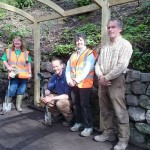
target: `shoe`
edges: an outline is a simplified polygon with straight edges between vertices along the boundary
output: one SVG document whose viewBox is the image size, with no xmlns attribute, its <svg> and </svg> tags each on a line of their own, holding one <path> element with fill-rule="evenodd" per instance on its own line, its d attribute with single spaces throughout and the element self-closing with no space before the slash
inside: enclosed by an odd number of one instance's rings
<svg viewBox="0 0 150 150">
<path fill-rule="evenodd" d="M 112 141 L 114 141 L 116 140 L 116 137 L 113 135 L 109 135 L 109 134 L 104 132 L 103 134 L 99 135 L 94 137 L 94 140 L 98 142 Z"/>
<path fill-rule="evenodd" d="M 69 129 L 73 132 L 79 131 L 82 127 L 83 127 L 81 123 L 76 123 Z"/>
<path fill-rule="evenodd" d="M 114 146 L 114 150 L 126 150 L 126 149 L 128 146 L 128 142 L 124 141 L 119 141 L 115 147 Z"/>
<path fill-rule="evenodd" d="M 86 137 L 91 135 L 93 131 L 93 128 L 86 128 L 81 132 L 81 136 L 82 136 Z"/>
<path fill-rule="evenodd" d="M 52 123 L 56 123 L 62 120 L 63 119 L 62 115 L 57 115 L 59 116 L 52 116 L 51 121 Z"/>
<path fill-rule="evenodd" d="M 65 121 L 62 123 L 64 127 L 67 127 L 71 125 L 71 121 Z"/>
</svg>

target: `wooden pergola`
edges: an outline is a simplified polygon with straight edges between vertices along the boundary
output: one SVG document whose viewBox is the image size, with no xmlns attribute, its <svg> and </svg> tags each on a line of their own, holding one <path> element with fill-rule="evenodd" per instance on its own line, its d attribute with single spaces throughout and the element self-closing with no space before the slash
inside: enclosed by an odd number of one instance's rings
<svg viewBox="0 0 150 150">
<path fill-rule="evenodd" d="M 138 0 L 93 0 L 93 3 L 89 5 L 72 9 L 68 10 L 65 10 L 52 1 L 50 0 L 36 0 L 48 6 L 54 10 L 55 12 L 56 13 L 44 16 L 43 16 L 36 18 L 24 11 L 15 7 L 4 3 L 0 3 L 0 8 L 1 8 L 17 13 L 31 21 L 34 25 L 34 105 L 36 105 L 37 106 L 39 101 L 40 95 L 40 81 L 38 78 L 38 74 L 40 71 L 40 63 L 41 57 L 40 46 L 40 25 L 39 23 L 50 20 L 58 19 L 59 18 L 66 17 L 93 11 L 97 10 L 102 9 L 101 31 L 102 38 L 101 39 L 101 46 L 106 42 L 104 41 L 108 40 L 107 33 L 107 23 L 110 17 L 110 15 L 111 7 L 113 6 L 127 3 L 136 1 Z"/>
</svg>

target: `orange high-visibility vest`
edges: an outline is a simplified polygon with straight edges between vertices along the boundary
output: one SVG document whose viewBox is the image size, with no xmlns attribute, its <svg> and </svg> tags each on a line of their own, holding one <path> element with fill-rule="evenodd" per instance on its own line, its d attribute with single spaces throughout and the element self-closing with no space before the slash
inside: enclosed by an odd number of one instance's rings
<svg viewBox="0 0 150 150">
<path fill-rule="evenodd" d="M 77 52 L 73 53 L 71 56 L 70 60 L 71 74 L 71 78 L 73 79 L 80 75 L 84 73 L 83 70 L 84 66 L 85 68 L 87 58 L 92 52 L 95 58 L 96 61 L 97 56 L 97 52 L 94 50 L 90 50 L 88 49 L 86 50 L 82 53 L 78 59 L 77 60 L 78 55 Z M 80 88 L 91 88 L 93 85 L 94 69 L 94 67 L 89 73 L 86 78 L 77 85 Z"/>
<path fill-rule="evenodd" d="M 16 52 L 11 49 L 6 49 L 6 55 L 8 60 L 8 64 L 12 67 L 13 66 L 17 66 L 17 67 L 19 71 L 18 78 L 28 79 L 29 75 L 28 60 L 29 51 L 23 51 L 22 53 L 22 50 L 20 54 L 17 59 Z"/>
</svg>

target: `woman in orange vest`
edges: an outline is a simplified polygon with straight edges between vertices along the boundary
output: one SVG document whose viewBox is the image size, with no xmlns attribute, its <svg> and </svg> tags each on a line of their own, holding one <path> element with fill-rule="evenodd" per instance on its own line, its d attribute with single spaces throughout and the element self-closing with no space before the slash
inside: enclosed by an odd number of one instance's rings
<svg viewBox="0 0 150 150">
<path fill-rule="evenodd" d="M 32 61 L 30 56 L 29 55 L 29 51 L 26 50 L 25 45 L 21 37 L 18 36 L 13 39 L 12 45 L 10 49 L 6 49 L 6 51 L 3 55 L 1 59 L 3 60 L 3 64 L 4 64 L 8 71 L 8 78 L 10 83 L 10 87 L 8 89 L 7 93 L 7 97 L 9 100 L 9 102 L 11 102 L 13 95 L 14 97 L 17 93 L 16 106 L 17 111 L 21 112 L 22 110 L 21 105 L 24 93 L 25 93 L 26 86 L 28 81 L 32 76 L 31 71 L 31 63 Z"/>
<path fill-rule="evenodd" d="M 92 86 L 93 86 L 94 66 L 97 55 L 96 51 L 88 49 L 86 46 L 86 38 L 84 34 L 80 33 L 78 33 L 75 38 L 76 48 L 77 46 L 77 51 L 73 53 L 67 63 L 66 72 L 66 77 L 68 85 L 71 87 L 71 96 L 74 110 L 75 118 L 75 124 L 69 129 L 74 132 L 78 131 L 83 128 L 83 130 L 81 133 L 82 136 L 89 136 L 93 131 L 92 117 L 91 114 L 90 101 L 89 99 Z"/>
</svg>

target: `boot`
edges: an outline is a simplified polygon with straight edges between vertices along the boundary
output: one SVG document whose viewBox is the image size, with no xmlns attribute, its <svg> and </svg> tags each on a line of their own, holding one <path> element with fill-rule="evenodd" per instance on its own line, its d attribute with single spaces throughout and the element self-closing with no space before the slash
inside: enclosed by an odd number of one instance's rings
<svg viewBox="0 0 150 150">
<path fill-rule="evenodd" d="M 17 95 L 16 104 L 16 108 L 18 112 L 22 112 L 21 104 L 22 104 L 23 95 Z"/>
</svg>

